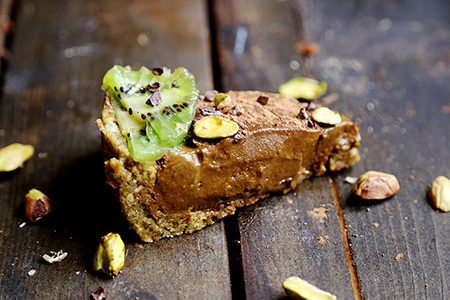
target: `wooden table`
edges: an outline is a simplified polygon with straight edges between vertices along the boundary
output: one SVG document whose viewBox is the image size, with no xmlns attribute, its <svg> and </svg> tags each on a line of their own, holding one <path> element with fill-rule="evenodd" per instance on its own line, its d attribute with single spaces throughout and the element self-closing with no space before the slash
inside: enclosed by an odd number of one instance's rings
<svg viewBox="0 0 450 300">
<path fill-rule="evenodd" d="M 450 215 L 437 211 L 430 205 L 427 195 L 430 183 L 439 175 L 450 176 L 450 5 L 444 0 L 412 1 L 237 0 L 105 1 L 1 0 L 2 47 L 0 117 L 0 147 L 16 142 L 35 145 L 36 154 L 21 170 L 0 174 L 0 299 L 86 299 L 100 286 L 106 288 L 110 299 L 279 299 L 286 297 L 281 283 L 289 276 L 296 275 L 343 299 L 450 299 Z M 103 93 L 100 88 L 103 75 L 114 64 L 154 67 L 167 66 L 173 69 L 182 65 L 195 74 L 201 92 L 214 88 L 223 91 L 231 89 L 276 92 L 279 85 L 295 76 L 309 76 L 328 82 L 328 93 L 318 101 L 349 116 L 359 124 L 362 137 L 360 162 L 350 169 L 337 174 L 308 180 L 286 195 L 274 195 L 197 233 L 148 244 L 140 242 L 114 208 L 112 197 L 105 185 L 100 154 L 100 134 L 95 123 L 100 114 Z M 344 181 L 346 176 L 358 177 L 370 169 L 396 174 L 402 187 L 396 196 L 384 201 L 364 202 L 351 195 L 351 185 Z M 126 245 L 126 264 L 122 274 L 113 279 L 92 271 L 92 260 L 101 236 L 111 231 L 121 233 Z M 55 204 L 55 213 L 36 223 L 19 226 L 25 221 L 23 199 L 29 188 L 37 188 L 48 194 Z M 69 254 L 61 263 L 50 265 L 42 261 L 42 254 L 62 249 Z M 300 42 L 317 43 L 321 49 L 317 56 L 303 55 L 298 48 Z M 317 217 L 313 209 L 323 207 L 326 211 L 326 219 Z"/>
</svg>

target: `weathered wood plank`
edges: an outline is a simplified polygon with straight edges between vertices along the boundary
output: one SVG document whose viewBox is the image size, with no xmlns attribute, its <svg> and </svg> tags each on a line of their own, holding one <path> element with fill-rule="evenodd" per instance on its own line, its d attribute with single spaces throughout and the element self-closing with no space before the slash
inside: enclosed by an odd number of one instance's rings
<svg viewBox="0 0 450 300">
<path fill-rule="evenodd" d="M 275 195 L 237 212 L 242 254 L 243 274 L 245 282 L 245 298 L 250 299 L 277 299 L 285 296 L 282 286 L 283 280 L 290 276 L 296 275 L 336 295 L 341 299 L 353 299 L 354 295 L 331 185 L 329 178 L 325 177 L 304 182 L 294 191 L 285 195 Z M 272 92 L 276 92 L 279 85 L 296 75 L 304 75 L 306 70 L 302 55 L 296 51 L 296 42 L 303 39 L 302 22 L 300 13 L 303 8 L 295 3 L 282 1 L 255 1 L 215 1 L 215 12 L 217 20 L 218 49 L 222 78 L 222 89 L 253 89 Z M 314 208 L 328 210 L 326 220 L 315 217 Z"/>
<path fill-rule="evenodd" d="M 329 292 L 343 299 L 354 299 L 353 292 L 337 214 L 331 186 L 328 178 L 324 177 L 302 182 L 296 190 L 285 195 L 276 195 L 240 212 L 239 217 L 247 299 L 279 299 L 286 295 L 282 287 L 282 282 L 290 276 L 298 276 Z M 326 214 L 326 220 L 321 214 Z"/>
<path fill-rule="evenodd" d="M 113 199 L 105 186 L 100 155 L 100 136 L 94 121 L 99 117 L 103 94 L 100 88 L 103 75 L 114 63 L 153 67 L 165 65 L 173 68 L 183 65 L 196 75 L 200 90 L 212 88 L 212 75 L 205 1 L 98 1 L 24 1 L 19 4 L 14 37 L 0 105 L 0 146 L 16 142 L 29 143 L 35 146 L 36 154 L 23 169 L 0 176 L 0 245 L 0 299 L 88 299 L 91 292 L 102 286 L 107 290 L 111 299 L 229 299 L 231 295 L 226 244 L 222 222 L 195 234 L 149 244 L 140 243 L 124 222 L 112 204 Z M 110 231 L 120 232 L 128 248 L 125 271 L 114 279 L 109 279 L 93 271 L 91 267 L 94 253 L 101 236 Z M 49 195 L 55 205 L 55 214 L 35 224 L 28 224 L 20 229 L 18 225 L 24 221 L 23 196 L 32 187 L 40 189 Z M 60 249 L 70 253 L 60 264 L 46 265 L 40 256 Z M 38 271 L 32 277 L 26 274 L 32 269 Z"/>
<path fill-rule="evenodd" d="M 0 4 L 0 77 L 2 74 L 2 70 L 4 67 L 4 61 L 7 59 L 9 52 L 7 48 L 7 42 L 8 38 L 14 29 L 14 23 L 11 17 L 12 10 L 13 6 L 13 0 L 3 0 Z"/>
<path fill-rule="evenodd" d="M 329 92 L 339 94 L 339 100 L 329 105 L 351 115 L 360 125 L 362 137 L 362 161 L 350 170 L 344 172 L 335 178 L 340 191 L 349 238 L 363 299 L 447 299 L 450 292 L 448 282 L 450 276 L 447 257 L 450 246 L 448 215 L 434 211 L 427 199 L 428 185 L 439 175 L 450 176 L 449 128 L 450 62 L 448 52 L 450 48 L 449 7 L 445 1 L 430 1 L 426 3 L 418 1 L 399 2 L 379 1 L 340 1 L 331 3 L 323 1 L 304 1 L 307 9 L 305 13 L 305 24 L 306 32 L 317 39 L 322 51 L 314 62 L 315 74 L 321 74 L 329 84 Z M 399 179 L 401 188 L 398 194 L 386 201 L 362 202 L 351 195 L 351 186 L 343 182 L 345 176 L 358 176 L 369 170 L 377 170 L 395 174 Z"/>
<path fill-rule="evenodd" d="M 225 1 L 215 1 L 214 9 L 217 22 L 218 47 L 218 54 L 222 77 L 221 77 L 223 89 L 248 90 L 261 90 L 269 92 L 277 92 L 278 86 L 292 77 L 296 74 L 304 72 L 300 54 L 295 51 L 296 37 L 301 34 L 295 30 L 295 24 L 290 16 L 291 12 L 286 3 L 274 1 L 263 1 L 258 4 L 247 1 L 237 1 L 227 0 Z M 293 60 L 294 69 L 289 67 Z"/>
</svg>

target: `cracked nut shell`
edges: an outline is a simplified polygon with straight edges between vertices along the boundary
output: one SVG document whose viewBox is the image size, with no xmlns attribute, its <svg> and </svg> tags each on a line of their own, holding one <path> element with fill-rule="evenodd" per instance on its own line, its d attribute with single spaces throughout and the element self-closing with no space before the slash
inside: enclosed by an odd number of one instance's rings
<svg viewBox="0 0 450 300">
<path fill-rule="evenodd" d="M 430 200 L 434 207 L 441 210 L 445 212 L 450 212 L 450 179 L 444 176 L 439 176 L 434 180 L 432 184 L 429 192 L 429 196 Z"/>
<path fill-rule="evenodd" d="M 375 171 L 368 171 L 361 176 L 356 183 L 353 188 L 353 192 L 355 195 L 367 200 L 380 200 L 385 199 L 394 195 L 398 191 L 400 187 L 397 179 L 394 175 L 386 173 Z"/>
<path fill-rule="evenodd" d="M 50 199 L 44 194 L 40 191 L 36 189 L 32 189 L 25 195 L 25 213 L 27 218 L 30 222 L 34 222 L 40 219 L 50 213 L 53 209 L 52 203 Z"/>
<path fill-rule="evenodd" d="M 98 247 L 94 258 L 93 267 L 95 271 L 102 270 L 106 274 L 114 277 L 119 274 L 124 265 L 125 255 L 125 246 L 119 234 L 113 233 L 109 233 L 103 237 Z"/>
</svg>

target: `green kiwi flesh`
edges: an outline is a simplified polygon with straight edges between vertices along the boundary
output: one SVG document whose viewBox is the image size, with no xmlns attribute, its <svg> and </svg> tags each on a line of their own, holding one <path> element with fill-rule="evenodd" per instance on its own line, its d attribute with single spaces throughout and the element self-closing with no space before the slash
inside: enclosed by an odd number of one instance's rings
<svg viewBox="0 0 450 300">
<path fill-rule="evenodd" d="M 110 98 L 116 110 L 116 118 L 122 132 L 127 135 L 128 147 L 133 159 L 138 162 L 154 161 L 158 159 L 167 151 L 176 153 L 186 136 L 195 115 L 195 105 L 198 95 L 194 76 L 181 66 L 172 72 L 167 68 L 161 68 L 150 70 L 143 66 L 138 72 L 116 65 L 104 75 L 102 88 Z"/>
</svg>

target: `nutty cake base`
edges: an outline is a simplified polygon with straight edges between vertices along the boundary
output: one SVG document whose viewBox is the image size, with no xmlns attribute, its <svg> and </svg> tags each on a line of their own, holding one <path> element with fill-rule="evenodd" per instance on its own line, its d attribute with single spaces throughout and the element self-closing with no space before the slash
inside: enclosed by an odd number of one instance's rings
<svg viewBox="0 0 450 300">
<path fill-rule="evenodd" d="M 144 163 L 137 163 L 131 158 L 126 139 L 120 132 L 116 119 L 113 105 L 106 96 L 103 107 L 102 118 L 97 123 L 102 133 L 103 147 L 107 182 L 113 189 L 121 204 L 122 211 L 132 227 L 144 242 L 153 242 L 165 237 L 171 237 L 185 233 L 191 233 L 235 212 L 237 208 L 252 204 L 274 192 L 286 193 L 295 188 L 298 183 L 307 178 L 341 170 L 350 166 L 359 160 L 358 149 L 360 137 L 357 125 L 341 114 L 342 122 L 336 125 L 320 124 L 311 119 L 306 103 L 301 103 L 294 99 L 275 94 L 252 91 L 243 92 L 229 91 L 232 104 L 218 111 L 214 109 L 214 103 L 204 100 L 198 103 L 199 114 L 218 114 L 237 123 L 241 129 L 236 135 L 227 138 L 211 140 L 189 139 L 177 154 L 166 152 L 160 160 Z"/>
</svg>

